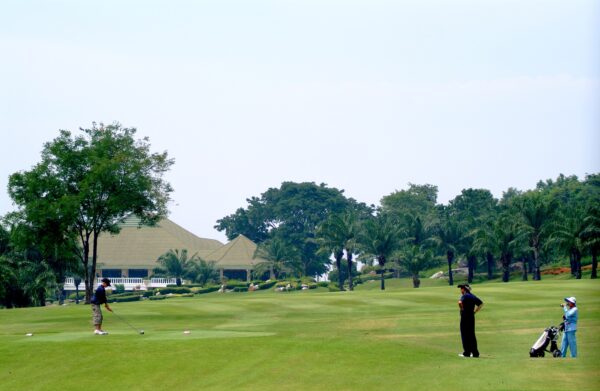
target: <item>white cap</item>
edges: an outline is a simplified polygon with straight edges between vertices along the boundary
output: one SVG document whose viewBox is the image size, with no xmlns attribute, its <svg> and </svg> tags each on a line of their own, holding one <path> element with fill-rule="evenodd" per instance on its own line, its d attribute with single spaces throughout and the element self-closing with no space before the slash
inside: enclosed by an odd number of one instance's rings
<svg viewBox="0 0 600 391">
<path fill-rule="evenodd" d="M 564 299 L 564 300 L 573 304 L 576 305 L 576 298 L 574 297 L 568 297 Z"/>
</svg>

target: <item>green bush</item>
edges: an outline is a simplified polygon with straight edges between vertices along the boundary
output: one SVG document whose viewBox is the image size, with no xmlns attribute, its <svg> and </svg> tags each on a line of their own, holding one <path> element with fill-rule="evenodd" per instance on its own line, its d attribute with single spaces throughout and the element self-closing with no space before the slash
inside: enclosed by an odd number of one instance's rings
<svg viewBox="0 0 600 391">
<path fill-rule="evenodd" d="M 147 298 L 155 295 L 156 294 L 156 290 L 152 289 L 148 289 L 150 290 L 142 291 L 142 296 Z"/>
<path fill-rule="evenodd" d="M 321 281 L 317 283 L 317 286 L 322 287 L 327 287 L 329 286 L 329 282 L 327 281 Z"/>
<path fill-rule="evenodd" d="M 123 284 L 115 284 L 114 288 L 114 293 L 119 294 L 120 294 L 125 292 L 125 285 Z"/>
<path fill-rule="evenodd" d="M 163 296 L 165 295 L 161 296 L 153 296 L 149 297 L 149 300 L 163 300 L 167 298 L 167 296 Z"/>
<path fill-rule="evenodd" d="M 141 296 L 139 295 L 128 295 L 113 297 L 117 295 L 113 295 L 112 297 L 107 300 L 112 303 L 117 302 L 115 303 L 126 302 L 139 301 Z"/>
<path fill-rule="evenodd" d="M 197 294 L 204 294 L 214 292 L 219 290 L 221 288 L 218 286 L 208 286 L 208 287 L 196 289 L 195 292 Z"/>
<path fill-rule="evenodd" d="M 246 292 L 248 291 L 248 287 L 247 286 L 245 287 L 241 286 L 237 286 L 233 288 L 233 291 L 236 292 Z"/>
<path fill-rule="evenodd" d="M 237 287 L 246 287 L 246 289 L 249 285 L 249 283 L 247 282 L 240 281 L 234 280 L 230 280 L 225 283 L 226 289 L 233 289 Z"/>
<path fill-rule="evenodd" d="M 162 295 L 171 294 L 169 293 L 177 294 L 192 293 L 191 289 L 186 287 L 166 287 L 168 288 L 163 288 L 157 289 L 157 293 L 158 291 Z"/>
<path fill-rule="evenodd" d="M 277 282 L 276 280 L 273 280 L 269 281 L 261 283 L 258 284 L 258 289 L 261 290 L 269 289 L 273 287 Z"/>
</svg>

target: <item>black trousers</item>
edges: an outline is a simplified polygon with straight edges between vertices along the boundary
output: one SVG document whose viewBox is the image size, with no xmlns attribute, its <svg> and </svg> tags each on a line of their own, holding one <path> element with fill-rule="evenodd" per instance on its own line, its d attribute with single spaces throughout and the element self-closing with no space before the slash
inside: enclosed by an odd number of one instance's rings
<svg viewBox="0 0 600 391">
<path fill-rule="evenodd" d="M 463 348 L 463 355 L 468 356 L 479 357 L 479 352 L 477 346 L 477 342 L 475 334 L 475 320 L 474 316 L 461 316 L 460 326 L 461 336 Z"/>
</svg>

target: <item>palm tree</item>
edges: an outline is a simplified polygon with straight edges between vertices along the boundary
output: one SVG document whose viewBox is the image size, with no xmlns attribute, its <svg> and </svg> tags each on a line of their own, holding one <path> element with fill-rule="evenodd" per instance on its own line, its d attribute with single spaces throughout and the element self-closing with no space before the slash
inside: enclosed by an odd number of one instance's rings
<svg viewBox="0 0 600 391">
<path fill-rule="evenodd" d="M 316 241 L 319 245 L 319 249 L 317 253 L 328 256 L 333 255 L 338 273 L 338 279 L 339 289 L 343 292 L 343 278 L 341 270 L 341 263 L 344 253 L 344 247 L 345 241 L 341 218 L 337 215 L 330 215 L 326 220 L 317 227 L 316 237 Z"/>
<path fill-rule="evenodd" d="M 434 255 L 431 250 L 412 244 L 408 244 L 401 249 L 397 254 L 399 260 L 399 264 L 411 274 L 414 288 L 418 288 L 420 285 L 419 272 L 428 268 L 434 266 Z"/>
<path fill-rule="evenodd" d="M 340 263 L 337 262 L 340 255 L 339 250 L 340 246 L 342 250 L 341 256 L 345 255 L 347 263 L 348 279 L 349 290 L 353 291 L 352 272 L 354 255 L 358 253 L 358 233 L 360 228 L 358 224 L 357 215 L 352 211 L 348 211 L 343 214 L 336 214 L 332 215 L 321 225 L 317 235 L 317 242 L 323 245 L 323 251 L 328 255 L 333 253 L 339 272 L 341 265 L 341 258 L 339 259 Z M 343 284 L 341 271 L 339 284 Z M 329 238 L 333 241 L 331 243 L 325 238 Z"/>
<path fill-rule="evenodd" d="M 218 271 L 216 267 L 216 261 L 206 261 L 202 259 L 198 259 L 191 267 L 189 275 L 193 277 L 193 281 L 204 286 L 208 283 L 213 283 L 218 281 L 220 276 Z"/>
<path fill-rule="evenodd" d="M 526 233 L 522 228 L 518 221 L 511 214 L 505 213 L 493 222 L 482 225 L 469 234 L 474 237 L 472 250 L 476 253 L 485 253 L 488 261 L 488 279 L 491 279 L 491 264 L 493 261 L 493 254 L 499 254 L 502 270 L 502 282 L 508 282 L 510 275 L 510 267 L 515 253 L 522 251 L 526 246 Z"/>
<path fill-rule="evenodd" d="M 377 261 L 380 267 L 381 279 L 381 290 L 385 290 L 384 274 L 386 262 L 399 247 L 401 239 L 400 231 L 389 219 L 379 214 L 377 217 L 367 220 L 363 223 L 362 230 L 359 240 L 360 246 L 365 255 L 374 257 Z"/>
<path fill-rule="evenodd" d="M 283 274 L 301 274 L 302 267 L 299 262 L 299 255 L 296 249 L 286 245 L 284 241 L 277 237 L 258 244 L 254 257 L 263 259 L 266 261 L 258 263 L 253 270 L 259 275 L 269 272 L 269 279 L 277 279 Z"/>
<path fill-rule="evenodd" d="M 56 286 L 56 275 L 45 261 L 37 262 L 25 261 L 22 266 L 23 270 L 22 275 L 24 279 L 24 283 L 23 285 L 25 293 L 31 298 L 34 303 L 40 306 L 45 306 L 47 292 Z"/>
<path fill-rule="evenodd" d="M 454 221 L 446 213 L 443 217 L 441 222 L 436 226 L 434 237 L 439 248 L 445 252 L 448 265 L 449 285 L 453 285 L 453 278 L 452 267 L 454 259 L 464 236 L 464 230 L 458 221 Z"/>
<path fill-rule="evenodd" d="M 576 208 L 567 215 L 563 214 L 559 215 L 554 224 L 550 238 L 547 243 L 548 246 L 555 245 L 565 253 L 569 255 L 571 264 L 571 272 L 577 279 L 581 279 L 581 259 L 586 248 L 582 236 L 585 227 L 584 223 L 583 212 L 582 208 Z"/>
<path fill-rule="evenodd" d="M 591 278 L 596 280 L 597 276 L 598 254 L 600 251 L 600 206 L 596 204 L 589 208 L 586 216 L 583 221 L 584 228 L 580 234 L 584 246 L 589 249 L 592 256 L 592 265 Z"/>
<path fill-rule="evenodd" d="M 469 234 L 473 239 L 471 251 L 478 255 L 486 257 L 487 275 L 488 280 L 493 279 L 493 272 L 495 261 L 494 253 L 499 253 L 500 251 L 494 233 L 494 225 L 491 219 L 488 221 L 484 222 L 478 227 L 471 231 Z"/>
<path fill-rule="evenodd" d="M 541 280 L 540 263 L 540 250 L 542 246 L 542 242 L 554 212 L 555 206 L 553 201 L 539 192 L 532 191 L 524 194 L 515 201 L 515 205 L 519 211 L 523 219 L 525 229 L 528 231 L 530 245 L 533 252 L 534 262 L 534 271 L 533 280 Z"/>
<path fill-rule="evenodd" d="M 154 270 L 155 274 L 165 275 L 176 279 L 176 285 L 181 287 L 182 279 L 192 275 L 193 271 L 196 266 L 196 264 L 200 259 L 196 253 L 188 258 L 188 254 L 187 249 L 183 249 L 180 251 L 177 249 L 171 249 L 160 256 L 157 261 L 162 267 Z"/>
</svg>

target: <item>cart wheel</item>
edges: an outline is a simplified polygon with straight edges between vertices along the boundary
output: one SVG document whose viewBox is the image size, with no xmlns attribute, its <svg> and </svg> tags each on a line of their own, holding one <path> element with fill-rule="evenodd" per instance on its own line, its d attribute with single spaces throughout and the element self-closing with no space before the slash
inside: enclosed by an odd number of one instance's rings
<svg viewBox="0 0 600 391">
<path fill-rule="evenodd" d="M 556 358 L 561 357 L 561 352 L 559 350 L 555 350 L 553 353 L 553 357 L 555 357 Z"/>
</svg>

